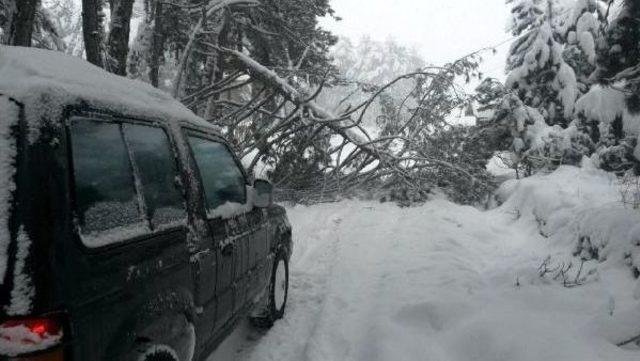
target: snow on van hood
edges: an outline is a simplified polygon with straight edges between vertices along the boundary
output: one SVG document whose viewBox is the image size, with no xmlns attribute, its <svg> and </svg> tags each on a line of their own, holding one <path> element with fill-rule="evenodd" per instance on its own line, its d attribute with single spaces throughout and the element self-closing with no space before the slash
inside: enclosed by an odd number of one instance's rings
<svg viewBox="0 0 640 361">
<path fill-rule="evenodd" d="M 59 52 L 31 48 L 0 46 L 0 93 L 8 94 L 26 105 L 25 114 L 30 130 L 30 138 L 32 142 L 38 139 L 39 130 L 43 124 L 43 119 L 57 120 L 65 105 L 84 101 L 94 107 L 132 116 L 159 118 L 180 121 L 188 121 L 200 126 L 214 127 L 197 116 L 168 94 L 145 83 L 112 74 L 77 57 L 69 56 Z"/>
<path fill-rule="evenodd" d="M 9 221 L 10 217 L 10 208 L 12 201 L 12 193 L 15 189 L 14 175 L 16 171 L 15 167 L 16 149 L 15 139 L 11 136 L 11 128 L 18 117 L 18 108 L 5 97 L 0 97 L 0 283 L 3 282 L 7 267 L 8 257 L 8 248 L 10 241 Z"/>
</svg>

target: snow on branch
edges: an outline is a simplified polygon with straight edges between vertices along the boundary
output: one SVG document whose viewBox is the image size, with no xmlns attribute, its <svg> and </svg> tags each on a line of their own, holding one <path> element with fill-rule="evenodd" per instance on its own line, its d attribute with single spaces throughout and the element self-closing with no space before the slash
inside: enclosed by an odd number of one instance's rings
<svg viewBox="0 0 640 361">
<path fill-rule="evenodd" d="M 434 178 L 434 169 L 445 169 L 459 179 L 483 189 L 491 188 L 485 179 L 480 179 L 466 164 L 456 164 L 426 151 L 422 145 L 434 133 L 427 124 L 421 123 L 421 119 L 428 119 L 435 126 L 450 126 L 441 118 L 452 110 L 450 103 L 459 105 L 467 100 L 456 86 L 455 77 L 464 72 L 464 62 L 453 64 L 447 67 L 432 67 L 400 76 L 388 83 L 378 87 L 365 102 L 336 113 L 317 103 L 317 97 L 321 93 L 324 82 L 314 91 L 310 91 L 293 77 L 284 76 L 262 64 L 246 53 L 212 44 L 205 44 L 210 48 L 236 60 L 239 68 L 246 72 L 256 83 L 265 85 L 285 100 L 265 121 L 272 123 L 261 133 L 260 139 L 247 149 L 242 150 L 244 154 L 254 154 L 253 159 L 249 162 L 251 171 L 270 148 L 279 147 L 278 142 L 286 141 L 292 133 L 310 131 L 315 136 L 327 131 L 341 140 L 329 150 L 329 156 L 334 158 L 331 175 L 340 179 L 335 181 L 345 187 L 360 184 L 364 181 L 386 179 L 395 179 L 409 187 L 419 189 L 426 178 L 432 177 L 432 184 L 438 182 Z M 419 102 L 410 107 L 408 119 L 387 134 L 374 134 L 362 124 L 364 116 L 376 99 L 382 96 L 391 87 L 405 80 L 415 81 L 424 93 L 417 98 Z M 237 104 L 244 110 L 260 108 L 251 106 L 252 101 L 244 105 Z M 438 107 L 438 102 L 447 103 L 437 114 L 433 114 Z M 312 137 L 309 142 L 316 141 Z"/>
</svg>

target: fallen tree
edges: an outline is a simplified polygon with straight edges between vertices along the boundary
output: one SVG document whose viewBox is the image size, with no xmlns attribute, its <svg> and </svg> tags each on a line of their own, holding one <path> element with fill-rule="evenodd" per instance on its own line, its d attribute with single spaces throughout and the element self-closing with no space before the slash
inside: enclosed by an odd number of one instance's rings
<svg viewBox="0 0 640 361">
<path fill-rule="evenodd" d="M 425 199 L 432 190 L 440 188 L 460 202 L 478 202 L 494 187 L 483 165 L 493 153 L 487 149 L 482 128 L 450 124 L 448 120 L 453 109 L 467 105 L 471 98 L 459 83 L 478 75 L 478 52 L 447 65 L 427 67 L 399 76 L 386 84 L 367 84 L 344 78 L 333 65 L 328 50 L 338 39 L 317 26 L 317 17 L 334 14 L 326 1 L 294 0 L 284 1 L 262 0 L 212 0 L 196 3 L 184 0 L 164 4 L 161 11 L 149 9 L 146 27 L 139 32 L 139 43 L 134 50 L 136 74 L 157 85 L 167 88 L 186 105 L 206 119 L 219 125 L 245 163 L 250 172 L 264 174 L 280 187 L 293 190 L 338 194 L 364 189 L 377 189 L 392 194 L 389 198 Z M 333 109 L 319 103 L 318 96 L 345 82 L 356 86 L 366 100 L 353 104 L 348 96 Z M 384 108 L 375 125 L 364 123 L 374 105 Z M 178 23 L 179 34 L 164 33 L 159 24 Z M 399 99 L 390 97 L 389 92 L 399 86 L 409 90 Z M 162 72 L 170 75 L 164 81 L 158 78 Z M 161 58 L 169 59 L 161 70 Z"/>
</svg>

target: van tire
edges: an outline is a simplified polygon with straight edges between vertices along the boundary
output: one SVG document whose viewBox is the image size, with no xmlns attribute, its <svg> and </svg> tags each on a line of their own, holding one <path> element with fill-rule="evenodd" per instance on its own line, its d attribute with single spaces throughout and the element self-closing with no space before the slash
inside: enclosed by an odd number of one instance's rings
<svg viewBox="0 0 640 361">
<path fill-rule="evenodd" d="M 139 361 L 180 361 L 176 353 L 172 349 L 167 346 L 157 346 L 148 350 L 143 356 L 139 358 Z"/>
<path fill-rule="evenodd" d="M 171 354 L 167 353 L 160 353 L 149 357 L 144 361 L 181 361 L 176 359 Z"/>
<path fill-rule="evenodd" d="M 289 271 L 288 258 L 282 249 L 277 254 L 275 258 L 271 276 L 267 295 L 266 304 L 257 314 L 257 316 L 251 317 L 250 320 L 253 326 L 260 329 L 267 329 L 272 327 L 274 322 L 282 318 L 284 314 L 288 297 L 289 275 Z"/>
<path fill-rule="evenodd" d="M 165 327 L 175 327 L 179 325 L 184 328 L 179 333 L 173 332 L 166 335 L 158 334 L 158 332 L 163 332 L 167 328 L 155 328 L 149 335 L 137 348 L 137 352 L 138 356 L 135 361 L 192 361 L 194 356 L 195 336 L 195 328 L 183 315 L 176 318 L 171 318 L 175 323 L 167 323 Z"/>
</svg>

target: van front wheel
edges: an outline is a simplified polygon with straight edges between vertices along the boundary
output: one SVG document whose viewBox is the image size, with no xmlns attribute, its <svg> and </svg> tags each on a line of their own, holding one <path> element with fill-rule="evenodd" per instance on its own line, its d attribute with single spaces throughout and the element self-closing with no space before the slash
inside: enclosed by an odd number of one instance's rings
<svg viewBox="0 0 640 361">
<path fill-rule="evenodd" d="M 280 251 L 276 256 L 272 272 L 267 298 L 267 302 L 263 309 L 259 312 L 257 316 L 251 318 L 252 324 L 259 328 L 268 328 L 272 327 L 275 321 L 282 318 L 285 311 L 288 295 L 289 275 L 288 260 L 284 252 Z"/>
</svg>

